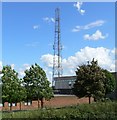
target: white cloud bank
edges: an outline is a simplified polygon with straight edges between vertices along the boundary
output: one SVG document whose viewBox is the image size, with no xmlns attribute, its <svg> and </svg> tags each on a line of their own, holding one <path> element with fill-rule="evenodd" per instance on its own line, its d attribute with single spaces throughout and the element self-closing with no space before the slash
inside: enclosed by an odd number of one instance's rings
<svg viewBox="0 0 117 120">
<path fill-rule="evenodd" d="M 108 37 L 108 34 L 104 35 L 101 34 L 103 33 L 99 30 L 98 30 L 93 34 L 92 35 L 86 34 L 84 35 L 84 39 L 87 40 L 95 40 L 104 39 Z"/>
<path fill-rule="evenodd" d="M 84 9 L 81 9 L 81 6 L 84 4 L 81 2 L 76 2 L 73 6 L 77 8 L 78 12 L 82 15 L 84 15 L 85 11 Z"/>
<path fill-rule="evenodd" d="M 102 26 L 105 22 L 104 20 L 98 20 L 96 21 L 83 26 L 76 26 L 73 30 L 72 28 L 72 32 L 78 32 L 82 30 L 86 30 L 96 27 Z"/>
<path fill-rule="evenodd" d="M 117 50 L 115 48 L 113 49 L 109 49 L 102 47 L 92 48 L 94 47 L 87 47 L 89 46 L 86 47 L 82 49 L 81 49 L 72 56 L 71 56 L 67 58 L 62 59 L 63 75 L 68 75 L 66 76 L 75 75 L 75 71 L 78 66 L 79 65 L 86 64 L 89 60 L 89 62 L 92 61 L 93 58 L 95 58 L 95 60 L 98 60 L 99 67 L 100 65 L 101 67 L 110 71 L 115 71 L 115 62 L 117 66 L 117 60 L 115 60 L 115 55 Z M 43 68 L 46 73 L 47 77 L 50 82 L 52 82 L 52 75 L 53 59 L 53 55 L 51 54 L 44 54 L 46 55 L 42 55 L 40 59 L 44 63 L 44 67 Z M 21 77 L 22 79 L 25 74 L 24 71 L 27 69 L 29 69 L 31 65 L 29 64 L 23 64 L 22 69 L 21 67 L 18 71 L 20 79 Z M 0 69 L 2 69 L 2 63 L 0 60 Z M 12 67 L 14 67 L 14 64 L 12 64 Z"/>
<path fill-rule="evenodd" d="M 82 49 L 76 53 L 75 54 L 74 56 L 71 56 L 66 59 L 63 59 L 62 61 L 63 71 L 63 75 L 75 75 L 75 71 L 78 66 L 79 65 L 87 63 L 88 61 L 92 61 L 93 57 L 94 58 L 99 61 L 98 62 L 99 66 L 101 66 L 101 67 L 110 71 L 115 71 L 115 63 L 113 50 L 102 47 L 93 48 L 91 47 L 86 47 Z M 46 72 L 48 75 L 49 76 L 48 72 L 51 70 L 52 72 L 53 60 L 53 55 L 49 54 L 48 54 L 41 56 L 41 59 L 45 66 Z M 49 69 L 50 68 L 52 69 Z"/>
</svg>

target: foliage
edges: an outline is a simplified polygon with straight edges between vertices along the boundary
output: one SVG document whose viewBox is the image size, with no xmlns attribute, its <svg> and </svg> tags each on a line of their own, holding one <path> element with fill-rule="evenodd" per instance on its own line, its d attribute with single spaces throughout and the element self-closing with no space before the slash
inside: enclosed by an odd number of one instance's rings
<svg viewBox="0 0 117 120">
<path fill-rule="evenodd" d="M 105 73 L 105 77 L 106 77 L 104 82 L 105 86 L 105 95 L 109 94 L 110 92 L 114 92 L 116 86 L 116 82 L 114 77 L 109 71 L 105 70 L 102 71 Z"/>
<path fill-rule="evenodd" d="M 60 108 L 51 108 L 35 110 L 25 111 L 9 113 L 3 113 L 3 120 L 5 117 L 5 120 L 11 118 L 21 118 L 25 120 L 27 117 L 29 120 L 33 118 L 33 119 L 46 120 L 46 119 L 51 120 L 51 119 L 58 120 L 69 120 L 73 119 L 72 120 L 84 119 L 88 120 L 86 119 L 92 119 L 96 120 L 99 119 L 112 120 L 116 120 L 117 118 L 117 102 L 104 102 L 106 103 L 98 102 L 100 103 L 96 102 L 98 103 L 86 104 L 82 104 L 77 106 L 73 106 Z"/>
<path fill-rule="evenodd" d="M 25 73 L 26 75 L 24 77 L 24 83 L 27 93 L 27 99 L 33 99 L 35 97 L 37 100 L 38 98 L 38 103 L 40 99 L 41 101 L 41 107 L 43 107 L 43 101 L 44 97 L 46 99 L 50 99 L 53 95 L 52 88 L 48 85 L 50 85 L 50 83 L 47 79 L 46 74 L 42 68 L 38 65 L 35 63 L 35 65 L 32 65 L 29 70 L 26 70 Z M 39 103 L 38 104 L 39 106 Z"/>
<path fill-rule="evenodd" d="M 98 65 L 97 61 L 93 61 L 95 60 L 93 59 L 90 64 L 86 65 L 85 64 L 78 67 L 76 73 L 77 77 L 77 81 L 76 79 L 73 89 L 74 94 L 80 98 L 83 97 L 89 97 L 89 104 L 90 102 L 90 97 L 94 97 L 94 98 L 98 99 L 102 98 L 105 94 L 104 82 L 105 76 L 104 72 L 102 70 Z"/>
<path fill-rule="evenodd" d="M 11 104 L 10 109 L 12 105 L 12 103 L 16 103 L 17 102 L 22 101 L 23 98 L 21 97 L 24 96 L 24 92 L 21 91 L 24 91 L 21 86 L 21 82 L 19 78 L 18 79 L 18 74 L 15 70 L 10 67 L 12 66 L 7 66 L 9 65 L 5 66 L 4 66 L 2 70 L 2 73 L 3 75 L 1 79 L 2 81 L 2 101 L 5 102 L 9 102 Z"/>
</svg>

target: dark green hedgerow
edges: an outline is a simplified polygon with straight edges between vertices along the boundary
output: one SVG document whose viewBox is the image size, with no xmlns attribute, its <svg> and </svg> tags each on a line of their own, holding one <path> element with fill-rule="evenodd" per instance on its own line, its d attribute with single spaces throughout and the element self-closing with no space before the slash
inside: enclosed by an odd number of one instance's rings
<svg viewBox="0 0 117 120">
<path fill-rule="evenodd" d="M 3 113 L 3 120 L 9 120 L 11 118 L 15 120 L 20 119 L 26 120 L 24 119 L 32 120 L 47 120 L 45 119 L 52 120 L 50 119 L 59 120 L 79 120 L 81 119 L 86 120 L 91 119 L 95 120 L 99 119 L 103 120 L 116 120 L 117 118 L 117 102 L 98 102 L 100 103 L 84 104 L 76 106 L 65 107 L 61 108 L 48 108 L 36 110 L 24 111 L 19 112 Z"/>
</svg>

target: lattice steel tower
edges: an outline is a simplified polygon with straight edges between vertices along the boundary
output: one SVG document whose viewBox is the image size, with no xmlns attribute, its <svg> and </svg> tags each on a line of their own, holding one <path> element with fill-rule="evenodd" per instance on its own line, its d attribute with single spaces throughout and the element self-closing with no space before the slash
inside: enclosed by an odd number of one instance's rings
<svg viewBox="0 0 117 120">
<path fill-rule="evenodd" d="M 61 56 L 62 47 L 60 37 L 60 12 L 59 8 L 56 8 L 55 11 L 55 32 L 54 43 L 53 48 L 54 52 L 53 63 L 53 78 L 56 77 L 60 77 L 62 74 L 62 54 Z M 52 82 L 54 82 L 53 80 Z M 52 84 L 53 86 L 53 83 Z"/>
</svg>

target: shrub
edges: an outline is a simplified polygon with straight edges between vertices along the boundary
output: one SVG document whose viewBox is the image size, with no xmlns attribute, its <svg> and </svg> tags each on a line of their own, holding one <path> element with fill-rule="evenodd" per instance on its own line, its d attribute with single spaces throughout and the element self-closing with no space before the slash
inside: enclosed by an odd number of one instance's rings
<svg viewBox="0 0 117 120">
<path fill-rule="evenodd" d="M 32 120 L 30 119 L 33 118 L 41 120 L 47 120 L 45 119 L 52 120 L 50 119 L 59 120 L 69 120 L 73 119 L 71 120 L 85 119 L 83 120 L 91 119 L 95 120 L 100 119 L 113 120 L 117 119 L 117 102 L 100 102 L 96 103 L 88 104 L 77 105 L 79 106 L 74 106 L 59 108 L 60 109 L 56 108 L 50 108 L 35 110 L 23 111 L 19 112 L 3 113 L 3 118 L 5 118 L 5 120 L 9 119 L 10 118 L 21 118 L 23 119 L 28 118 L 28 120 Z"/>
</svg>

